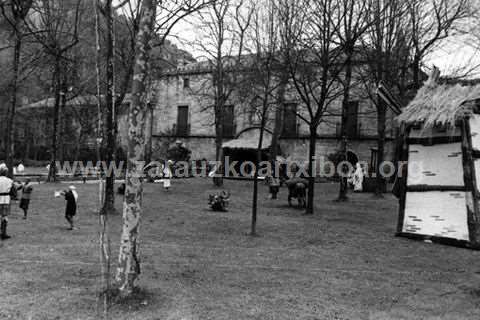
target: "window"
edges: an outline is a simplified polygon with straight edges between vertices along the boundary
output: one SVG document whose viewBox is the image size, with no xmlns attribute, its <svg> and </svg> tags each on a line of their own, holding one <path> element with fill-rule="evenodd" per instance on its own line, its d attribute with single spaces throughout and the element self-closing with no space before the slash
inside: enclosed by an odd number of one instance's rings
<svg viewBox="0 0 480 320">
<path fill-rule="evenodd" d="M 235 135 L 234 121 L 234 106 L 230 105 L 229 106 L 225 106 L 224 110 L 223 119 L 223 136 L 227 138 L 232 137 Z"/>
<path fill-rule="evenodd" d="M 349 101 L 347 109 L 346 134 L 347 133 L 347 138 L 356 138 L 358 134 L 358 110 L 359 102 L 357 101 Z"/>
<path fill-rule="evenodd" d="M 283 119 L 284 119 L 283 127 L 282 136 L 287 137 L 296 137 L 297 135 L 297 104 L 291 103 L 289 104 L 285 104 L 284 111 L 284 115 Z"/>
<path fill-rule="evenodd" d="M 188 134 L 188 106 L 178 106 L 177 121 L 176 134 L 179 136 L 187 136 Z"/>
<path fill-rule="evenodd" d="M 190 79 L 186 77 L 184 78 L 183 79 L 183 88 L 190 88 L 190 81 L 189 81 Z"/>
</svg>

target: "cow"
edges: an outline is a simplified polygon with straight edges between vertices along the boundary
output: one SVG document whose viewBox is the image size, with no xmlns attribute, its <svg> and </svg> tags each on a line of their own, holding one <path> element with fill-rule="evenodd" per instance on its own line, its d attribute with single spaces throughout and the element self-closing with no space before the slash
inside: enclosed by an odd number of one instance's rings
<svg viewBox="0 0 480 320">
<path fill-rule="evenodd" d="M 286 184 L 288 188 L 289 193 L 288 194 L 288 200 L 289 206 L 292 206 L 292 198 L 296 198 L 298 202 L 298 206 L 301 207 L 306 207 L 306 199 L 308 186 L 308 182 L 306 179 L 298 178 L 293 178 L 286 181 Z"/>
</svg>

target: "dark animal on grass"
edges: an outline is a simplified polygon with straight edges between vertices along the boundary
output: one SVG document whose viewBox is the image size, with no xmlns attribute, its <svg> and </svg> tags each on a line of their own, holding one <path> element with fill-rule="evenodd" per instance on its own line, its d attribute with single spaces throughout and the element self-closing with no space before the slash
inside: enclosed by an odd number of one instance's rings
<svg viewBox="0 0 480 320">
<path fill-rule="evenodd" d="M 213 211 L 224 211 L 222 212 L 228 211 L 227 208 L 228 207 L 230 194 L 224 191 L 223 191 L 219 194 L 210 194 L 209 197 L 209 201 L 208 203 L 210 207 Z"/>
<path fill-rule="evenodd" d="M 306 179 L 298 178 L 292 178 L 286 182 L 286 184 L 288 188 L 289 193 L 288 194 L 288 200 L 289 206 L 292 206 L 292 199 L 295 198 L 297 199 L 299 208 L 300 207 L 306 207 L 306 197 L 308 186 L 308 182 Z"/>
</svg>

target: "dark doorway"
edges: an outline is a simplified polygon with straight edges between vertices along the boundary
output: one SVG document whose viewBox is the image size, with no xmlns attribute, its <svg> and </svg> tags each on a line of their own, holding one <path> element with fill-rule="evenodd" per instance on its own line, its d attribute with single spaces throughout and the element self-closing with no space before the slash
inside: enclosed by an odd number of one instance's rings
<svg viewBox="0 0 480 320">
<path fill-rule="evenodd" d="M 224 148 L 224 155 L 229 157 L 230 164 L 235 161 L 239 162 L 234 166 L 236 172 L 241 175 L 240 169 L 243 163 L 248 162 L 255 163 L 257 154 L 255 149 L 238 149 Z M 262 152 L 261 161 L 269 161 L 269 149 L 263 149 Z M 249 166 L 245 166 L 245 172 L 243 172 L 243 176 L 248 176 L 253 175 L 250 164 Z"/>
</svg>

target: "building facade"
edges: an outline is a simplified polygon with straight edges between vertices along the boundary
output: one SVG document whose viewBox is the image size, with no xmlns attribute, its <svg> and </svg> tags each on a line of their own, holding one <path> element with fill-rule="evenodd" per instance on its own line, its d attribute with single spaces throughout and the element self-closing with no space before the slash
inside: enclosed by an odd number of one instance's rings
<svg viewBox="0 0 480 320">
<path fill-rule="evenodd" d="M 214 102 L 211 69 L 204 63 L 195 63 L 171 69 L 155 82 L 153 87 L 155 99 L 152 118 L 152 157 L 162 157 L 173 142 L 180 140 L 192 151 L 192 159 L 215 159 L 215 122 L 213 106 Z M 360 85 L 355 85 L 352 90 L 347 127 L 348 137 L 348 150 L 360 161 L 370 161 L 377 145 L 377 109 Z M 307 159 L 309 146 L 309 127 L 298 115 L 307 112 L 292 85 L 287 85 L 282 113 L 282 126 L 279 142 L 281 155 L 289 160 L 302 161 Z M 247 131 L 258 126 L 259 119 L 255 117 L 253 109 L 237 90 L 233 90 L 226 105 L 223 123 L 225 142 L 239 137 Z M 340 96 L 329 109 L 328 113 L 323 117 L 317 133 L 316 159 L 329 157 L 339 151 L 340 143 L 342 98 Z M 394 140 L 396 133 L 394 114 L 389 109 L 387 113 L 385 155 L 387 159 L 394 159 Z M 271 108 L 266 127 L 267 132 L 273 132 L 275 108 Z"/>
<path fill-rule="evenodd" d="M 149 95 L 151 97 L 146 126 L 146 135 L 152 137 L 146 141 L 146 153 L 150 160 L 166 159 L 167 150 L 179 140 L 191 151 L 191 160 L 215 160 L 215 125 L 212 75 L 206 63 L 190 63 L 169 70 L 152 83 Z M 357 85 L 352 88 L 347 126 L 348 138 L 348 150 L 353 159 L 371 163 L 377 144 L 377 114 L 375 106 L 361 86 Z M 97 119 L 97 102 L 94 96 L 85 96 L 67 102 L 66 112 L 69 123 L 64 124 L 66 139 L 63 149 L 65 159 L 75 159 L 87 157 L 95 152 Z M 49 128 L 53 100 L 50 98 L 19 108 L 19 120 L 24 124 L 16 126 L 24 129 L 17 134 L 19 152 L 26 153 L 28 158 L 47 160 L 51 134 L 44 128 Z M 287 85 L 285 92 L 285 102 L 282 108 L 281 134 L 279 140 L 279 154 L 286 159 L 297 161 L 307 160 L 309 147 L 309 127 L 298 115 L 307 112 L 292 85 Z M 234 90 L 226 104 L 223 124 L 224 142 L 228 143 L 258 127 L 259 120 L 248 101 L 242 95 L 241 90 Z M 323 117 L 317 133 L 316 159 L 327 158 L 337 153 L 340 147 L 341 117 L 342 97 L 339 97 L 328 110 L 327 114 Z M 117 110 L 117 144 L 119 155 L 127 151 L 128 127 L 128 110 L 129 96 L 127 95 L 121 110 Z M 394 160 L 396 128 L 393 111 L 387 110 L 385 156 L 386 160 Z M 276 107 L 270 108 L 266 125 L 267 134 L 273 132 Z"/>
</svg>

